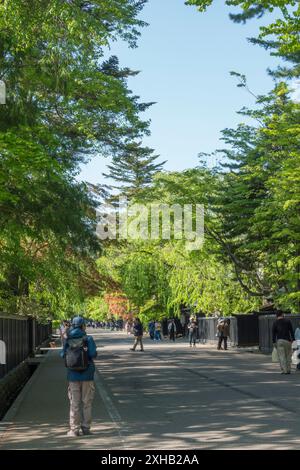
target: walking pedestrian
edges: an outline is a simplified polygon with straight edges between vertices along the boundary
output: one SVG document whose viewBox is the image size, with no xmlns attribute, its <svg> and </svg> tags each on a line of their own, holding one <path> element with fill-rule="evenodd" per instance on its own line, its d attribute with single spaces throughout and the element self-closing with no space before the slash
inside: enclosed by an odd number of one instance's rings
<svg viewBox="0 0 300 470">
<path fill-rule="evenodd" d="M 194 347 L 196 346 L 197 332 L 197 323 L 195 318 L 193 317 L 192 316 L 188 325 L 189 337 L 189 341 L 190 347 Z"/>
<path fill-rule="evenodd" d="M 176 331 L 176 325 L 174 319 L 171 319 L 171 320 L 168 325 L 168 329 L 169 337 L 170 341 L 176 342 L 175 341 L 177 329 Z"/>
<path fill-rule="evenodd" d="M 155 332 L 155 322 L 152 320 L 151 320 L 148 325 L 148 327 L 149 335 L 151 340 L 154 340 Z"/>
<path fill-rule="evenodd" d="M 143 326 L 139 318 L 137 318 L 134 320 L 133 327 L 133 333 L 135 340 L 134 344 L 132 348 L 129 348 L 133 351 L 135 351 L 138 344 L 140 344 L 140 351 L 144 351 L 143 342 L 142 340 L 143 336 Z"/>
<path fill-rule="evenodd" d="M 156 341 L 160 341 L 162 340 L 161 333 L 161 323 L 158 321 L 155 322 L 155 327 L 154 340 Z"/>
<path fill-rule="evenodd" d="M 220 350 L 222 349 L 222 344 L 224 341 L 224 350 L 227 350 L 227 340 L 230 334 L 230 320 L 228 319 L 223 319 L 218 321 L 217 328 L 218 341 L 218 345 L 217 349 Z"/>
<path fill-rule="evenodd" d="M 95 392 L 94 381 L 95 366 L 93 360 L 97 355 L 96 345 L 92 336 L 86 335 L 85 328 L 85 321 L 80 315 L 72 319 L 72 326 L 68 333 L 68 336 L 64 345 L 62 355 L 65 359 L 68 370 L 67 374 L 68 386 L 68 395 L 70 402 L 70 429 L 67 435 L 71 437 L 75 437 L 80 435 L 80 429 L 84 435 L 92 434 L 90 430 L 92 418 L 92 404 Z"/>
<path fill-rule="evenodd" d="M 299 324 L 296 329 L 295 332 L 295 337 L 296 347 L 294 352 L 293 353 L 292 360 L 294 355 L 295 362 L 296 366 L 297 371 L 300 371 L 300 324 Z"/>
<path fill-rule="evenodd" d="M 132 320 L 128 320 L 127 325 L 127 334 L 130 335 L 132 334 L 132 330 L 133 326 Z"/>
<path fill-rule="evenodd" d="M 277 318 L 272 327 L 272 332 L 273 346 L 277 348 L 278 357 L 282 375 L 283 374 L 290 374 L 291 372 L 292 343 L 295 339 L 293 328 L 292 324 L 290 320 L 285 318 L 283 313 L 281 310 L 276 313 Z"/>
<path fill-rule="evenodd" d="M 66 341 L 68 334 L 69 331 L 71 326 L 70 322 L 68 320 L 64 320 L 61 325 L 60 328 L 60 335 L 63 348 Z"/>
</svg>

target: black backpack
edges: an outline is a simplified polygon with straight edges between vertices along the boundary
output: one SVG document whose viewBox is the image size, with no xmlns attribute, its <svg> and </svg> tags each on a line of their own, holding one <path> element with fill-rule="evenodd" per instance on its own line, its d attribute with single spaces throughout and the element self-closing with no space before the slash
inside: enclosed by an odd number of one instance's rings
<svg viewBox="0 0 300 470">
<path fill-rule="evenodd" d="M 84 336 L 80 338 L 76 338 L 68 339 L 68 347 L 66 351 L 65 358 L 65 364 L 67 368 L 73 371 L 83 371 L 87 369 L 89 364 L 88 363 L 88 343 L 87 338 L 88 337 Z"/>
</svg>

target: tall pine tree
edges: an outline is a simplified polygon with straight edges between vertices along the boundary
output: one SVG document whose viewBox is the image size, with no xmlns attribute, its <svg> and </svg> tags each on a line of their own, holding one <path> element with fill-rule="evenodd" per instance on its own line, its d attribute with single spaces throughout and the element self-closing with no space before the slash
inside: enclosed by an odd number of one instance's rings
<svg viewBox="0 0 300 470">
<path fill-rule="evenodd" d="M 111 188 L 118 189 L 121 194 L 130 198 L 138 196 L 144 188 L 150 184 L 155 174 L 162 171 L 165 161 L 160 163 L 157 162 L 158 156 L 154 154 L 154 150 L 148 147 L 142 147 L 141 143 L 133 142 L 124 146 L 123 152 L 113 157 L 110 165 L 107 165 L 109 172 L 102 174 L 107 178 L 111 179 L 119 185 L 111 185 Z"/>
</svg>

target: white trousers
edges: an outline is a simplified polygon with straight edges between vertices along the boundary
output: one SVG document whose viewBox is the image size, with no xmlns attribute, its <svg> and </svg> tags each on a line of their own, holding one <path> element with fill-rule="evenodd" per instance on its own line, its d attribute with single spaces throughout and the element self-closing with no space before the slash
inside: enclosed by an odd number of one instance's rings
<svg viewBox="0 0 300 470">
<path fill-rule="evenodd" d="M 95 387 L 93 381 L 77 381 L 73 382 L 69 382 L 68 391 L 68 395 L 70 402 L 70 429 L 73 431 L 78 431 L 82 427 L 88 429 L 90 429 L 92 418 L 92 404 L 95 392 Z"/>
</svg>

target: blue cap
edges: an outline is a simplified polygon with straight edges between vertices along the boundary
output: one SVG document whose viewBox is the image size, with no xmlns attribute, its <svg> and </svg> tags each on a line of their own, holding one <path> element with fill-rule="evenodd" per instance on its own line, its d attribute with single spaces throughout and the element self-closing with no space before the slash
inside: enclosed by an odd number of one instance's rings
<svg viewBox="0 0 300 470">
<path fill-rule="evenodd" d="M 73 318 L 72 322 L 72 326 L 75 327 L 80 327 L 85 324 L 85 322 L 84 318 L 80 316 L 77 316 Z"/>
</svg>

